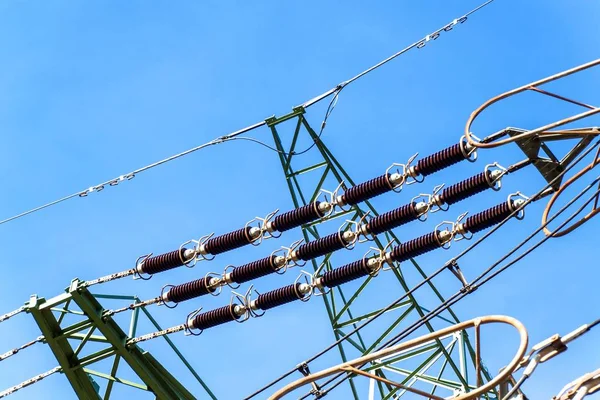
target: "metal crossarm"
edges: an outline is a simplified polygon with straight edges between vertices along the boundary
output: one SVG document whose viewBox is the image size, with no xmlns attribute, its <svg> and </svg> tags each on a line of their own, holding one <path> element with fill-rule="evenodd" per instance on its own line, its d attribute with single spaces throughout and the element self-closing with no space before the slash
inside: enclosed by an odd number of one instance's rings
<svg viewBox="0 0 600 400">
<path fill-rule="evenodd" d="M 135 336 L 140 313 L 146 316 L 157 330 L 161 328 L 144 307 L 133 309 L 128 334 L 111 317 L 107 317 L 103 308 L 98 299 L 125 300 L 139 302 L 135 296 L 93 295 L 79 280 L 74 279 L 65 293 L 48 300 L 37 296 L 32 296 L 26 309 L 33 317 L 42 332 L 44 343 L 48 344 L 59 364 L 57 372 L 64 374 L 78 397 L 82 399 L 91 399 L 107 400 L 111 398 L 115 382 L 151 393 L 158 399 L 173 400 L 192 400 L 197 398 L 187 389 L 150 354 L 136 345 L 126 345 L 129 339 Z M 216 399 L 214 395 L 196 372 L 170 340 L 165 338 L 170 347 L 203 388 L 209 398 Z M 130 367 L 141 382 L 135 382 L 120 378 L 117 374 L 122 360 Z M 112 367 L 109 374 L 92 369 L 93 364 L 112 357 Z M 92 342 L 97 343 L 92 354 L 86 354 L 85 347 Z M 65 315 L 71 315 L 80 319 L 76 322 L 65 324 Z M 107 381 L 102 394 L 100 386 L 93 378 L 100 378 Z M 71 345 L 73 338 L 79 342 L 75 348 Z M 106 345 L 96 351 L 98 342 Z"/>
</svg>

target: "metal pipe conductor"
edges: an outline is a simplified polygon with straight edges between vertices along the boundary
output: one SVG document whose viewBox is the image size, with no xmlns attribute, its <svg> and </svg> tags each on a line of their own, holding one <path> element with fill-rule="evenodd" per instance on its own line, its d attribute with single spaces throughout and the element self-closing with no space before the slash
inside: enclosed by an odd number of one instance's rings
<svg viewBox="0 0 600 400">
<path fill-rule="evenodd" d="M 575 130 L 551 131 L 549 130 L 596 114 L 600 112 L 600 108 L 591 106 L 539 89 L 538 86 L 554 81 L 590 68 L 600 65 L 600 58 L 590 62 L 525 85 L 501 94 L 490 99 L 472 112 L 466 124 L 464 133 L 466 139 L 471 146 L 478 148 L 491 148 L 500 146 L 523 139 L 529 138 L 535 136 L 564 135 L 591 135 L 595 136 L 600 134 L 599 128 L 583 128 Z M 489 141 L 481 141 L 471 133 L 471 129 L 472 125 L 478 116 L 486 109 L 496 102 L 523 92 L 530 90 L 571 103 L 579 105 L 589 109 L 590 110 L 531 130 L 504 139 Z"/>
<path fill-rule="evenodd" d="M 485 316 L 460 323 L 399 344 L 358 358 L 324 370 L 310 374 L 287 385 L 269 397 L 269 400 L 278 400 L 296 389 L 326 377 L 345 371 L 352 374 L 363 365 L 378 359 L 417 347 L 444 336 L 470 328 L 475 328 L 477 333 L 481 325 L 496 323 L 507 324 L 513 326 L 519 334 L 520 342 L 515 355 L 509 364 L 508 368 L 499 373 L 495 378 L 467 393 L 463 393 L 454 398 L 458 400 L 473 400 L 492 389 L 505 380 L 519 363 L 527 349 L 528 341 L 528 334 L 522 323 L 512 317 L 504 316 Z M 370 375 L 369 377 L 377 379 L 377 375 Z"/>
</svg>

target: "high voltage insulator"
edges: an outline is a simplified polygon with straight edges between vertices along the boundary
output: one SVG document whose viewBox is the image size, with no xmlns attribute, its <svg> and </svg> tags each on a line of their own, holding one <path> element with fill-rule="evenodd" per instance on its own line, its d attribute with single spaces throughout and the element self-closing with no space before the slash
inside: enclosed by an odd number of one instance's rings
<svg viewBox="0 0 600 400">
<path fill-rule="evenodd" d="M 473 161 L 475 161 L 477 157 L 476 148 L 470 145 L 463 135 L 459 143 L 419 160 L 415 166 L 408 169 L 408 174 L 415 179 L 420 175 L 424 177 L 444 169 L 466 159 Z"/>
<path fill-rule="evenodd" d="M 229 322 L 238 320 L 248 313 L 247 309 L 242 305 L 232 303 L 232 304 L 199 314 L 189 318 L 187 324 L 189 330 L 194 329 L 203 330 Z"/>
<path fill-rule="evenodd" d="M 409 184 L 417 182 L 422 182 L 425 176 L 430 175 L 466 159 L 471 161 L 475 161 L 477 157 L 475 148 L 469 144 L 463 135 L 459 143 L 420 160 L 413 166 L 410 165 L 417 156 L 412 156 L 406 164 L 394 164 L 388 168 L 385 174 L 372 179 L 349 188 L 341 195 L 337 195 L 338 188 L 333 197 L 333 201 L 336 206 L 354 205 L 378 196 L 389 191 L 399 191 L 405 183 Z M 393 168 L 397 168 L 397 172 L 390 172 Z M 412 178 L 412 181 L 407 182 L 407 178 Z"/>
<path fill-rule="evenodd" d="M 265 311 L 297 300 L 305 300 L 311 291 L 311 287 L 308 283 L 296 282 L 290 285 L 267 292 L 259 295 L 257 299 L 250 301 L 249 308 L 254 311 L 261 310 Z"/>
<path fill-rule="evenodd" d="M 351 249 L 362 235 L 369 240 L 369 235 L 376 235 L 418 219 L 424 220 L 428 211 L 437 206 L 439 210 L 447 210 L 442 205 L 450 205 L 489 188 L 497 190 L 502 186 L 500 180 L 507 170 L 495 164 L 486 166 L 484 172 L 448 187 L 439 193 L 441 186 L 437 187 L 433 195 L 418 195 L 409 203 L 388 212 L 372 218 L 367 223 L 348 221 L 348 226 L 342 225 L 337 232 L 304 244 L 299 241 L 291 246 L 274 252 L 270 256 L 236 267 L 230 265 L 220 277 L 209 273 L 206 277 L 178 285 L 166 285 L 158 297 L 108 312 L 107 315 L 146 305 L 160 303 L 177 303 L 209 294 L 218 295 L 222 286 L 244 283 L 274 273 L 283 273 L 289 266 L 299 265 L 298 261 L 308 261 L 344 248 Z M 155 256 L 150 255 L 138 258 L 137 268 L 87 282 L 87 286 L 131 275 L 143 276 L 163 272 L 177 267 L 193 265 L 200 257 L 206 259 L 207 254 L 214 255 L 261 239 L 266 233 L 270 234 L 277 229 L 285 230 L 308 222 L 312 219 L 322 217 L 332 210 L 332 203 L 317 201 L 283 214 L 273 219 L 274 213 L 261 220 L 262 224 L 258 227 L 251 226 L 252 220 L 244 228 L 216 237 L 207 236 L 197 241 L 188 241 L 177 250 Z M 399 245 L 386 255 L 388 261 L 402 262 L 441 247 L 448 247 L 453 237 L 476 233 L 503 220 L 522 204 L 523 200 L 509 197 L 509 201 L 470 217 L 463 223 L 452 224 L 452 230 L 437 230 Z M 376 272 L 382 267 L 371 260 L 364 259 L 326 273 L 319 281 L 320 286 L 332 287 Z M 184 246 L 191 242 L 196 243 L 192 250 Z M 428 201 L 419 201 L 424 196 Z M 453 154 L 449 149 L 447 154 Z M 284 251 L 282 255 L 276 253 Z"/>
<path fill-rule="evenodd" d="M 378 177 L 349 188 L 339 197 L 337 203 L 339 205 L 354 205 L 392 190 L 404 181 L 404 176 L 398 173 L 392 174 L 388 172 L 387 173 Z"/>
<path fill-rule="evenodd" d="M 413 200 L 410 203 L 374 217 L 366 224 L 361 227 L 361 232 L 366 235 L 369 234 L 376 235 L 390 230 L 415 220 L 419 219 L 422 215 L 426 214 L 429 208 L 428 204 L 424 202 L 418 202 Z"/>
<path fill-rule="evenodd" d="M 190 240 L 182 244 L 179 249 L 155 256 L 151 254 L 139 258 L 135 268 L 85 282 L 87 286 L 135 275 L 142 277 L 166 271 L 183 266 L 192 267 L 199 260 L 209 260 L 222 253 L 250 244 L 258 244 L 265 238 L 274 237 L 274 232 L 283 232 L 324 217 L 333 211 L 334 206 L 349 204 L 348 201 L 363 201 L 364 197 L 382 193 L 384 186 L 393 191 L 403 184 L 408 173 L 403 165 L 404 173 L 389 173 L 351 188 L 342 196 L 332 195 L 333 201 L 315 201 L 309 204 L 276 216 L 276 211 L 263 218 L 256 218 L 250 221 L 242 228 L 215 237 L 211 234 L 196 240 Z M 354 223 L 356 230 L 341 230 L 335 233 L 301 245 L 290 252 L 290 258 L 276 258 L 270 257 L 247 264 L 240 269 L 233 270 L 225 283 L 242 283 L 277 271 L 285 267 L 288 262 L 307 261 L 344 248 L 352 248 L 360 236 L 377 235 L 418 219 L 424 219 L 428 211 L 446 210 L 450 205 L 490 188 L 498 191 L 501 186 L 501 177 L 508 172 L 496 163 L 486 166 L 484 172 L 448 187 L 438 186 L 431 195 L 421 195 L 414 198 L 410 203 L 370 219 L 367 223 L 360 225 Z M 413 175 L 418 171 L 424 176 L 458 162 L 460 152 L 467 160 L 473 152 L 462 139 L 458 144 L 426 158 L 412 169 Z M 428 201 L 417 201 L 424 196 Z M 251 226 L 256 220 L 259 226 Z M 193 243 L 193 248 L 185 247 Z"/>
<path fill-rule="evenodd" d="M 468 234 L 474 234 L 497 224 L 508 218 L 511 214 L 519 209 L 525 202 L 527 198 L 519 193 L 516 193 L 509 196 L 506 202 L 502 203 L 483 211 L 468 217 L 465 221 L 456 225 L 456 234 L 461 235 L 466 238 Z M 521 219 L 523 218 L 523 210 L 521 210 L 516 214 L 516 218 Z"/>
<path fill-rule="evenodd" d="M 448 206 L 456 203 L 488 189 L 499 190 L 501 187 L 501 179 L 503 175 L 507 173 L 507 170 L 496 163 L 487 166 L 483 172 L 448 187 L 438 186 L 431 200 L 431 204 L 438 207 L 437 209 L 447 209 Z"/>
<path fill-rule="evenodd" d="M 215 237 L 208 239 L 205 243 L 200 246 L 199 253 L 204 254 L 217 255 L 249 244 L 256 240 L 260 237 L 262 232 L 260 228 L 247 226 L 246 227 Z"/>
<path fill-rule="evenodd" d="M 285 266 L 287 262 L 285 257 L 272 254 L 271 255 L 262 259 L 251 262 L 238 267 L 231 268 L 230 272 L 226 272 L 224 275 L 223 281 L 227 283 L 232 283 L 234 282 L 238 284 L 244 283 L 263 276 L 276 272 L 280 269 Z"/>
<path fill-rule="evenodd" d="M 301 274 L 293 284 L 261 294 L 254 301 L 250 297 L 252 288 L 243 296 L 235 292 L 229 305 L 202 313 L 195 312 L 189 315 L 185 323 L 174 327 L 131 339 L 127 344 L 132 344 L 177 332 L 184 331 L 195 334 L 193 330 L 203 330 L 232 321 L 243 322 L 251 316 L 256 317 L 262 315 L 259 311 L 265 311 L 298 300 L 307 301 L 314 291 L 324 292 L 329 289 L 366 276 L 376 276 L 386 263 L 401 262 L 441 247 L 446 248 L 455 236 L 467 232 L 474 233 L 498 223 L 513 214 L 519 218 L 524 216 L 522 209 L 525 197 L 518 192 L 509 196 L 507 201 L 477 214 L 463 223 L 444 222 L 435 227 L 434 231 L 387 250 L 391 243 L 383 249 L 377 249 L 377 256 L 370 257 L 366 254 L 362 259 L 325 272 L 320 275 L 320 270 L 310 277 L 310 281 L 300 282 Z M 224 280 L 207 276 L 203 279 L 172 287 L 158 298 L 137 304 L 150 304 L 160 301 L 182 301 L 197 295 L 208 294 L 211 285 L 223 284 Z M 257 261 L 269 267 L 273 256 Z M 438 229 L 445 224 L 451 224 L 451 229 Z M 458 220 L 465 218 L 463 213 Z M 170 295 L 171 290 L 174 294 Z"/>
<path fill-rule="evenodd" d="M 358 238 L 357 233 L 350 230 L 343 232 L 340 228 L 340 231 L 301 245 L 297 249 L 292 251 L 291 258 L 294 260 L 300 260 L 307 261 L 330 253 L 345 248 L 352 248 Z"/>
<path fill-rule="evenodd" d="M 161 298 L 164 303 L 172 302 L 173 303 L 177 303 L 192 299 L 193 298 L 214 293 L 217 289 L 218 278 L 207 276 L 202 278 L 179 285 L 171 285 L 165 286 L 161 295 Z"/>
<path fill-rule="evenodd" d="M 373 258 L 369 259 L 364 258 L 362 259 L 325 272 L 319 277 L 315 279 L 315 286 L 322 290 L 325 287 L 332 288 L 362 277 L 373 274 L 379 267 L 381 263 L 377 259 Z"/>
<path fill-rule="evenodd" d="M 397 246 L 390 252 L 389 257 L 390 261 L 402 262 L 426 253 L 438 248 L 444 247 L 445 245 L 450 243 L 453 237 L 453 232 L 450 230 L 440 230 L 436 229 L 434 231 L 414 239 L 408 241 Z"/>
<path fill-rule="evenodd" d="M 141 259 L 136 268 L 138 273 L 142 275 L 142 273 L 151 275 L 162 272 L 185 265 L 195 257 L 194 251 L 183 247 L 180 249 L 176 250 L 156 256 L 148 256 Z"/>
<path fill-rule="evenodd" d="M 270 232 L 278 231 L 279 232 L 283 232 L 303 225 L 326 216 L 332 208 L 331 203 L 327 202 L 316 201 L 309 204 L 276 216 L 272 220 L 267 222 L 266 229 Z"/>
</svg>

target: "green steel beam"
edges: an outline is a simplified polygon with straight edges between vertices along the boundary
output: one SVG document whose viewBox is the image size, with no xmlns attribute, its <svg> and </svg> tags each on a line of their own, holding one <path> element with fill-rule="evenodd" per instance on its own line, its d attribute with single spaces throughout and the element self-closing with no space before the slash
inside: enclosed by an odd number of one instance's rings
<svg viewBox="0 0 600 400">
<path fill-rule="evenodd" d="M 62 372 L 69 381 L 76 395 L 81 399 L 100 399 L 100 398 L 89 377 L 82 369 L 77 368 L 80 364 L 78 359 L 75 354 L 66 337 L 62 336 L 62 330 L 52 311 L 53 306 L 59 301 L 60 303 L 64 302 L 68 299 L 68 295 L 62 295 L 48 302 L 44 299 L 33 295 L 28 306 L 28 311 L 33 317 L 41 331 L 47 343 L 57 360 L 62 370 Z"/>
<path fill-rule="evenodd" d="M 83 286 L 79 280 L 75 279 L 63 294 L 47 300 L 32 295 L 27 310 L 33 317 L 42 332 L 44 339 L 58 360 L 62 372 L 68 380 L 78 398 L 89 400 L 98 399 L 110 400 L 115 382 L 150 392 L 159 400 L 191 400 L 196 398 L 180 383 L 150 354 L 141 350 L 138 346 L 126 346 L 127 340 L 136 334 L 140 309 L 157 329 L 162 329 L 148 311 L 143 307 L 135 309 L 132 313 L 128 335 L 124 332 L 112 318 L 103 316 L 105 311 L 97 299 L 125 300 L 139 302 L 138 298 L 134 296 L 108 295 L 93 295 Z M 170 339 L 165 338 L 171 348 L 201 384 L 211 398 L 217 400 L 214 395 L 175 346 Z M 120 360 L 125 361 L 142 382 L 137 383 L 117 377 Z M 88 368 L 106 358 L 113 358 L 110 374 Z M 106 347 L 83 357 L 78 357 L 90 342 L 106 343 Z M 98 391 L 100 387 L 93 381 L 92 376 L 104 378 L 107 382 L 103 397 Z M 61 326 L 66 314 L 71 314 L 82 319 L 76 322 Z M 70 343 L 69 339 L 80 341 L 74 350 Z"/>
<path fill-rule="evenodd" d="M 154 394 L 159 399 L 181 399 L 177 390 L 171 384 L 170 379 L 174 380 L 170 374 L 166 375 L 153 366 L 138 346 L 126 346 L 126 343 L 129 338 L 121 328 L 113 321 L 112 317 L 104 318 L 103 316 L 104 310 L 98 301 L 86 288 L 82 286 L 78 280 L 74 280 L 71 285 L 68 291 L 74 301 L 77 305 L 95 325 L 98 331 L 104 335 L 114 348 L 115 352 L 126 362 L 134 372 Z"/>
</svg>

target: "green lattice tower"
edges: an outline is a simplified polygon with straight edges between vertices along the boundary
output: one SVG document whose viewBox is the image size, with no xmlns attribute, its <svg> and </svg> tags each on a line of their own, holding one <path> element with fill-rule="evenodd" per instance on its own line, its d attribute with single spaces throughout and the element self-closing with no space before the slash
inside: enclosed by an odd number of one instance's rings
<svg viewBox="0 0 600 400">
<path fill-rule="evenodd" d="M 315 200 L 324 185 L 336 185 L 342 182 L 347 186 L 353 186 L 354 182 L 309 124 L 305 116 L 305 108 L 299 105 L 291 113 L 278 118 L 272 117 L 265 120 L 272 133 L 291 196 L 295 207 L 303 206 Z M 467 391 L 473 388 L 476 378 L 474 373 L 475 355 L 466 333 L 462 331 L 460 335 L 436 341 L 411 352 L 405 353 L 389 358 L 367 368 L 380 376 L 413 386 L 427 386 L 429 393 L 442 395 L 440 391 Z M 336 339 L 345 336 L 345 332 L 357 326 L 358 322 L 363 321 L 377 313 L 381 308 L 369 308 L 369 299 L 364 294 L 374 278 L 368 277 L 356 291 L 339 287 L 322 297 Z M 419 304 L 413 295 L 409 295 L 406 300 L 388 313 L 395 314 L 392 320 L 387 319 L 386 324 L 377 335 L 368 337 L 360 332 L 337 346 L 343 361 L 370 352 L 394 332 L 427 313 L 426 309 Z M 367 211 L 378 214 L 369 201 L 344 211 L 340 210 L 325 219 L 302 227 L 304 241 L 320 238 L 319 227 L 322 222 L 341 217 L 357 222 Z M 413 259 L 401 267 L 395 265 L 386 279 L 395 279 L 403 292 L 387 293 L 386 305 L 410 289 L 403 276 L 407 268 L 413 268 L 422 279 L 427 275 Z M 310 142 L 314 141 L 320 160 L 304 166 L 302 156 L 292 154 L 303 134 L 309 136 Z M 400 397 L 406 392 L 377 382 L 377 389 L 383 399 Z M 342 265 L 331 261 L 337 256 L 331 254 L 311 262 L 315 271 L 324 263 L 324 271 Z M 381 249 L 392 240 L 399 242 L 394 233 L 390 232 L 375 239 L 373 244 Z M 448 310 L 449 318 L 440 317 L 447 326 L 459 321 L 454 311 Z M 445 300 L 433 284 L 429 284 L 421 290 L 429 289 L 440 303 Z M 351 390 L 355 399 L 362 399 L 356 383 L 350 379 Z M 485 381 L 492 379 L 484 367 L 481 378 Z M 430 322 L 425 327 L 430 332 L 436 330 Z M 492 399 L 497 397 L 494 391 L 485 397 Z M 312 180 L 303 178 L 308 174 L 313 174 Z M 376 380 L 371 380 L 371 394 Z M 356 254 L 355 260 L 363 254 Z"/>
<path fill-rule="evenodd" d="M 156 399 L 173 400 L 190 400 L 196 398 L 148 352 L 144 351 L 137 345 L 126 346 L 127 339 L 135 337 L 140 314 L 144 316 L 157 331 L 163 330 L 149 312 L 143 306 L 132 309 L 128 333 L 123 330 L 112 317 L 102 317 L 105 311 L 99 300 L 119 300 L 135 303 L 140 301 L 136 296 L 105 295 L 92 294 L 82 282 L 75 279 L 63 294 L 47 300 L 34 295 L 25 307 L 25 311 L 31 314 L 44 336 L 43 343 L 47 344 L 58 361 L 56 372 L 65 375 L 78 398 L 89 400 L 118 398 L 113 389 L 115 384 L 128 386 L 154 395 Z M 170 348 L 204 389 L 203 398 L 217 399 L 208 387 L 168 337 L 162 336 Z M 124 361 L 140 381 L 136 382 L 119 376 L 119 368 Z M 94 369 L 94 365 L 107 360 L 112 366 L 109 371 L 103 372 Z M 106 381 L 102 387 L 96 382 L 99 378 Z"/>
</svg>

